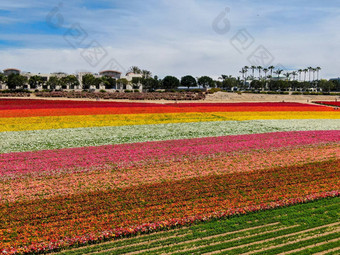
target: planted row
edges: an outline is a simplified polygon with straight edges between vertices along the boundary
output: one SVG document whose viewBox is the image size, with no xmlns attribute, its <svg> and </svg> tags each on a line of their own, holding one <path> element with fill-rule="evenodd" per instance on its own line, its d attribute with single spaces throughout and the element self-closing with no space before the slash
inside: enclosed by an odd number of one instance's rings
<svg viewBox="0 0 340 255">
<path fill-rule="evenodd" d="M 53 249 L 65 245 L 72 245 L 81 241 L 86 242 L 101 240 L 161 227 L 186 224 L 190 222 L 212 218 L 243 213 L 291 204 L 316 198 L 339 195 L 340 159 L 297 166 L 268 169 L 258 171 L 206 176 L 176 181 L 172 181 L 126 188 L 94 192 L 21 202 L 2 204 L 0 210 L 2 220 L 0 225 L 3 235 L 1 246 L 6 248 L 15 247 L 21 251 L 32 251 L 43 248 Z"/>
</svg>

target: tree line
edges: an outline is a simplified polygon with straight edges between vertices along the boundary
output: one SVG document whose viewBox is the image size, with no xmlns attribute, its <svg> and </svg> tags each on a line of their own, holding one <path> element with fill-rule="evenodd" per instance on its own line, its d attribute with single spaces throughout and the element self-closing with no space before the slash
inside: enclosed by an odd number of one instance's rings
<svg viewBox="0 0 340 255">
<path fill-rule="evenodd" d="M 253 66 L 249 67 L 247 66 L 243 67 L 241 71 L 242 77 L 234 77 L 230 75 L 222 75 L 216 80 L 208 76 L 194 77 L 191 75 L 185 75 L 179 79 L 174 76 L 167 76 L 162 79 L 152 75 L 150 71 L 141 69 L 136 66 L 132 66 L 128 71 L 135 74 L 140 74 L 140 77 L 133 77 L 131 82 L 124 78 L 117 79 L 107 76 L 97 77 L 92 74 L 85 74 L 82 78 L 82 85 L 81 89 L 88 90 L 93 86 L 98 89 L 103 86 L 107 89 L 125 89 L 129 83 L 133 89 L 138 89 L 141 85 L 145 91 L 155 91 L 159 89 L 170 90 L 175 90 L 180 87 L 191 88 L 219 88 L 226 91 L 235 90 L 267 90 L 274 91 L 278 90 L 285 91 L 289 90 L 298 91 L 302 91 L 312 89 L 321 89 L 324 91 L 340 91 L 340 82 L 336 80 L 330 81 L 319 78 L 319 72 L 322 68 L 308 68 L 290 72 L 285 72 L 272 66 L 265 68 Z M 6 83 L 9 89 L 24 88 L 26 84 L 29 84 L 31 89 L 35 89 L 39 87 L 49 87 L 52 91 L 58 87 L 62 89 L 70 88 L 72 89 L 81 84 L 75 75 L 68 75 L 63 77 L 51 76 L 48 80 L 44 77 L 37 75 L 32 76 L 28 78 L 26 76 L 15 74 L 5 75 L 0 73 L 0 83 Z M 276 74 L 279 79 L 275 79 L 272 74 Z M 281 74 L 287 78 L 282 79 Z"/>
</svg>

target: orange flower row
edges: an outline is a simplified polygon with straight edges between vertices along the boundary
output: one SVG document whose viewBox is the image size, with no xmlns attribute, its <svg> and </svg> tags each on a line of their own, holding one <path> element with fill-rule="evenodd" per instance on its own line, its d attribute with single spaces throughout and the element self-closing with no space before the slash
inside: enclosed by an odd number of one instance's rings
<svg viewBox="0 0 340 255">
<path fill-rule="evenodd" d="M 299 166 L 274 168 L 256 171 L 216 175 L 130 187 L 114 190 L 99 191 L 55 197 L 54 198 L 4 204 L 0 205 L 1 220 L 0 225 L 0 247 L 5 248 L 16 247 L 19 252 L 38 250 L 36 247 L 47 249 L 50 247 L 57 247 L 61 240 L 70 240 L 74 237 L 88 236 L 88 241 L 101 239 L 103 231 L 115 233 L 121 228 L 133 227 L 152 222 L 169 222 L 173 219 L 178 219 L 209 214 L 222 211 L 232 211 L 238 208 L 246 208 L 259 206 L 274 202 L 280 203 L 287 200 L 299 198 L 321 193 L 338 190 L 340 183 L 340 160 L 333 160 L 313 163 Z M 115 234 L 107 237 L 114 238 Z"/>
</svg>

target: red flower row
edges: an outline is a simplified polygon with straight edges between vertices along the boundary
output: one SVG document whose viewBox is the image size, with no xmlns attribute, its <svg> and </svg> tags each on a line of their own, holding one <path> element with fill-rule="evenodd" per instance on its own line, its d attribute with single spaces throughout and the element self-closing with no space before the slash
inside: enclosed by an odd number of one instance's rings
<svg viewBox="0 0 340 255">
<path fill-rule="evenodd" d="M 0 211 L 1 219 L 0 228 L 2 232 L 0 246 L 7 252 L 31 252 L 42 250 L 54 249 L 64 246 L 116 237 L 137 232 L 143 232 L 179 224 L 185 224 L 195 221 L 275 207 L 320 197 L 339 195 L 340 173 L 340 159 L 330 161 L 320 162 L 298 166 L 269 169 L 251 172 L 216 175 L 130 187 L 120 189 L 94 192 L 56 197 L 49 199 L 39 199 L 31 201 L 4 204 L 0 205 Z"/>
</svg>

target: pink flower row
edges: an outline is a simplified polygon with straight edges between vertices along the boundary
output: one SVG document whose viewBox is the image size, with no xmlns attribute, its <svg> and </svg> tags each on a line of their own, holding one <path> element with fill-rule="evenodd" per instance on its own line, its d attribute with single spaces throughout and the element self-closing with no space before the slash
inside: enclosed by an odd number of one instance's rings
<svg viewBox="0 0 340 255">
<path fill-rule="evenodd" d="M 57 172 L 77 172 L 102 169 L 108 169 L 126 167 L 130 167 L 136 165 L 145 165 L 151 162 L 158 161 L 164 162 L 206 157 L 214 155 L 247 151 L 318 144 L 335 143 L 340 142 L 340 130 L 333 130 L 331 131 L 300 131 L 257 134 L 216 137 L 166 141 L 102 146 L 40 151 L 0 154 L 0 176 L 7 178 L 13 178 L 27 174 L 53 174 Z"/>
</svg>

